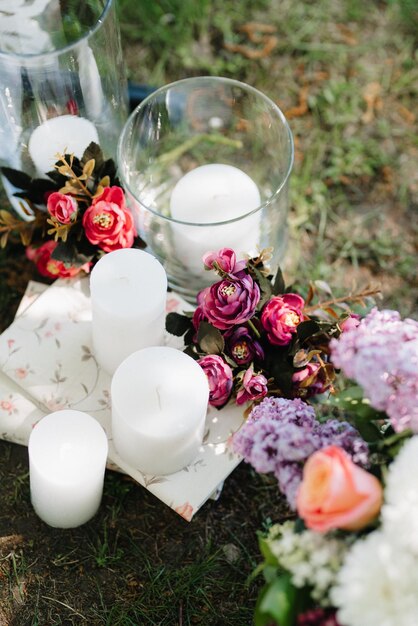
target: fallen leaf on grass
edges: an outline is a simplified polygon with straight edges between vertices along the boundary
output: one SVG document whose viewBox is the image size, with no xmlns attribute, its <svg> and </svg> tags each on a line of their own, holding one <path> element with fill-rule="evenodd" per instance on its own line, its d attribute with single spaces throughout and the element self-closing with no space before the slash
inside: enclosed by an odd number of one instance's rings
<svg viewBox="0 0 418 626">
<path fill-rule="evenodd" d="M 361 118 L 362 122 L 365 124 L 371 123 L 375 116 L 375 111 L 382 109 L 383 103 L 382 99 L 380 98 L 381 90 L 381 86 L 378 82 L 374 82 L 367 84 L 363 91 L 363 98 L 366 103 L 366 110 L 363 114 Z"/>
<path fill-rule="evenodd" d="M 254 22 L 250 22 L 242 25 L 237 28 L 238 31 L 245 34 L 251 43 L 262 44 L 262 48 L 255 48 L 246 44 L 236 44 L 225 42 L 223 47 L 230 52 L 238 53 L 249 59 L 260 59 L 270 56 L 273 49 L 277 46 L 278 38 L 272 34 L 276 32 L 275 26 Z"/>
</svg>

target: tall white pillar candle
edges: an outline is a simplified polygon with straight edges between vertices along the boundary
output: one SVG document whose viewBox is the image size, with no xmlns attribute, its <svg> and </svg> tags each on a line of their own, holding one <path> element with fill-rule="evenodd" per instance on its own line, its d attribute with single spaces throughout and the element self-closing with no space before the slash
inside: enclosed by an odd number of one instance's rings
<svg viewBox="0 0 418 626">
<path fill-rule="evenodd" d="M 147 474 L 160 475 L 170 474 L 180 470 L 191 462 L 196 456 L 202 443 L 209 393 L 207 377 L 196 361 L 181 351 L 167 347 L 151 347 L 136 352 L 127 358 L 119 367 L 113 377 L 111 387 L 112 411 L 112 429 L 114 445 L 121 458 L 132 466 Z"/>
<path fill-rule="evenodd" d="M 92 332 L 94 353 L 101 367 L 111 375 L 119 365 L 129 354 L 145 347 L 163 344 L 165 321 L 165 308 L 167 285 L 167 277 L 164 269 L 157 259 L 144 251 L 129 248 L 114 251 L 103 256 L 93 269 L 90 280 L 92 311 Z"/>
<path fill-rule="evenodd" d="M 98 133 L 95 126 L 92 122 L 85 118 L 72 115 L 64 115 L 49 119 L 44 122 L 34 130 L 29 140 L 28 148 L 29 154 L 36 168 L 37 176 L 45 178 L 45 174 L 53 169 L 53 165 L 57 161 L 56 154 L 65 152 L 68 154 L 73 153 L 76 157 L 81 158 L 88 145 L 92 142 L 99 143 Z"/>
<path fill-rule="evenodd" d="M 193 223 L 197 225 L 173 224 L 174 243 L 178 257 L 191 272 L 197 275 L 204 275 L 202 256 L 208 251 L 228 247 L 232 248 L 238 253 L 256 253 L 260 237 L 260 212 L 243 217 L 261 205 L 260 194 L 257 185 L 247 174 L 238 168 L 224 164 L 208 164 L 196 168 L 188 173 L 179 180 L 173 190 L 170 201 L 171 216 L 176 220 Z M 228 224 L 210 225 L 210 224 L 226 222 L 236 220 Z"/>
<path fill-rule="evenodd" d="M 28 446 L 30 473 L 30 488 L 32 504 L 39 517 L 50 526 L 61 528 L 73 528 L 83 524 L 93 517 L 99 508 L 102 496 L 104 475 L 108 449 L 107 437 L 103 429 L 97 421 L 88 414 L 78 411 L 66 409 L 49 414 L 38 423 L 31 433 Z"/>
</svg>

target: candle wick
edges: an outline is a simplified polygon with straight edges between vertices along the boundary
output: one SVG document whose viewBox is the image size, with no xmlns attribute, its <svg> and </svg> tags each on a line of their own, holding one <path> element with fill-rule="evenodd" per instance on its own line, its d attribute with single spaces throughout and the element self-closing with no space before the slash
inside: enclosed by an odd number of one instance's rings
<svg viewBox="0 0 418 626">
<path fill-rule="evenodd" d="M 160 393 L 160 388 L 158 385 L 156 388 L 156 392 L 158 400 L 159 409 L 162 410 L 161 400 Z"/>
</svg>

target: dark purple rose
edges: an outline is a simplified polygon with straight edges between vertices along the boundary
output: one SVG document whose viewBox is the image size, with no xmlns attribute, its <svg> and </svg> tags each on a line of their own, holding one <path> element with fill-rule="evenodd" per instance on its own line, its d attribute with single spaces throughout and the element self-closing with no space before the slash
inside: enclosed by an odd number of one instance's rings
<svg viewBox="0 0 418 626">
<path fill-rule="evenodd" d="M 320 363 L 310 362 L 304 367 L 295 372 L 292 377 L 293 386 L 298 397 L 311 397 L 311 396 L 324 393 L 331 386 L 331 382 L 329 380 L 328 382 Z"/>
<path fill-rule="evenodd" d="M 263 374 L 254 374 L 253 368 L 249 367 L 245 373 L 242 382 L 242 386 L 237 393 L 236 402 L 239 405 L 244 404 L 245 402 L 257 400 L 261 399 L 266 396 L 268 391 L 267 386 L 267 380 Z"/>
<path fill-rule="evenodd" d="M 242 365 L 249 363 L 254 359 L 260 360 L 260 361 L 264 359 L 264 352 L 259 342 L 253 339 L 248 328 L 241 326 L 232 331 L 230 334 L 225 334 L 228 351 L 237 364 Z"/>
<path fill-rule="evenodd" d="M 225 330 L 239 324 L 243 324 L 253 316 L 260 298 L 260 290 L 258 284 L 254 282 L 251 276 L 244 274 L 241 278 L 233 280 L 224 279 L 215 283 L 199 294 L 200 300 L 199 304 L 202 308 L 204 314 L 210 323 L 215 327 L 221 330 Z"/>
<path fill-rule="evenodd" d="M 274 345 L 286 346 L 290 343 L 299 323 L 303 320 L 303 313 L 304 301 L 302 297 L 297 294 L 288 293 L 281 296 L 275 296 L 270 299 L 263 309 L 261 317 L 261 322 L 267 333 L 268 340 Z"/>
<path fill-rule="evenodd" d="M 311 609 L 304 613 L 298 615 L 297 620 L 297 626 L 340 626 L 336 615 L 335 610 L 329 609 L 318 608 L 314 609 Z"/>
<path fill-rule="evenodd" d="M 223 248 L 216 252 L 207 252 L 203 257 L 203 262 L 206 269 L 217 269 L 214 266 L 215 262 L 220 269 L 229 274 L 235 274 L 243 270 L 246 266 L 246 261 L 242 260 L 237 262 L 234 250 L 227 248 Z"/>
<path fill-rule="evenodd" d="M 206 355 L 197 361 L 204 371 L 208 379 L 209 385 L 209 404 L 216 407 L 221 407 L 227 402 L 231 394 L 233 383 L 233 374 L 229 365 L 218 355 Z"/>
</svg>

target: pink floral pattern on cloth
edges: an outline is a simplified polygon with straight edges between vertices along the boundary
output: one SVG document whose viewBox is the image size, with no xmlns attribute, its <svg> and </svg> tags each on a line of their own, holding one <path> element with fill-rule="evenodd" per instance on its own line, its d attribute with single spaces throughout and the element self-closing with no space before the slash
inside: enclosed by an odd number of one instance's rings
<svg viewBox="0 0 418 626">
<path fill-rule="evenodd" d="M 0 438 L 26 445 L 33 426 L 47 413 L 63 408 L 72 408 L 87 412 L 99 421 L 108 435 L 109 441 L 108 468 L 128 474 L 185 519 L 189 521 L 222 482 L 241 461 L 241 457 L 232 452 L 228 445 L 231 436 L 243 423 L 242 408 L 232 405 L 223 406 L 221 420 L 219 409 L 209 407 L 204 442 L 196 459 L 188 466 L 175 474 L 164 476 L 146 475 L 128 465 L 118 456 L 111 439 L 110 377 L 100 369 L 91 346 L 91 314 L 88 279 L 58 279 L 48 289 L 31 282 L 18 310 L 18 315 L 13 323 L 0 337 Z M 167 298 L 167 310 L 180 312 L 193 309 L 177 295 L 170 293 Z M 181 349 L 181 340 L 167 334 L 165 338 L 166 345 Z"/>
</svg>

